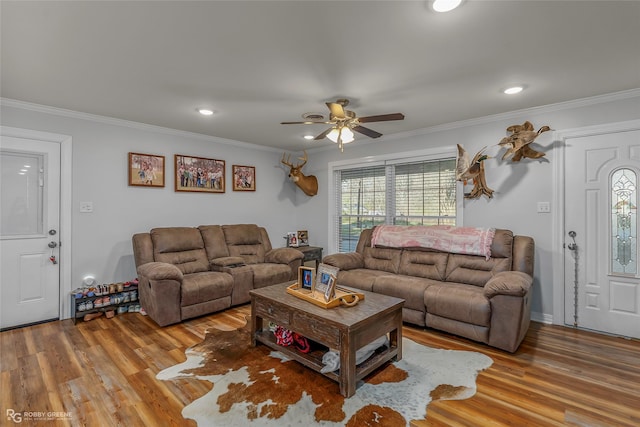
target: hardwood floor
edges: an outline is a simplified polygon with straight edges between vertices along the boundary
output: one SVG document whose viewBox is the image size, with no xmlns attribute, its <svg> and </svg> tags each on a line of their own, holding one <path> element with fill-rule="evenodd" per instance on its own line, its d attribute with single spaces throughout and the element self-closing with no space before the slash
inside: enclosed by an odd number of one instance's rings
<svg viewBox="0 0 640 427">
<path fill-rule="evenodd" d="M 67 426 L 196 426 L 194 422 L 182 418 L 181 409 L 210 390 L 211 383 L 193 379 L 159 381 L 155 379 L 156 372 L 185 360 L 185 349 L 203 340 L 207 328 L 233 329 L 242 326 L 250 312 L 248 305 L 160 329 L 152 320 L 135 313 L 119 315 L 112 319 L 100 318 L 74 325 L 71 320 L 53 322 L 0 333 L 0 425 L 15 425 L 8 417 L 8 410 L 40 412 L 52 419 L 25 425 Z M 434 331 L 428 331 L 405 325 L 404 336 L 433 347 L 483 352 L 494 360 L 494 364 L 478 376 L 476 395 L 464 401 L 435 401 L 429 405 L 427 421 L 415 422 L 415 426 L 478 426 L 482 425 L 543 426 L 566 425 L 593 426 L 640 426 L 640 342 L 533 322 L 523 345 L 514 355 L 460 338 Z"/>
</svg>

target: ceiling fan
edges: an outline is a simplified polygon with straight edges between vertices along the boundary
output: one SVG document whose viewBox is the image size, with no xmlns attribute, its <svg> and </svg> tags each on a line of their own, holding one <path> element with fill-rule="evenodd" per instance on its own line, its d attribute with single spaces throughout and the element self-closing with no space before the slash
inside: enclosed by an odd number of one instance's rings
<svg viewBox="0 0 640 427">
<path fill-rule="evenodd" d="M 334 125 L 314 138 L 316 140 L 320 140 L 326 137 L 338 144 L 341 151 L 343 151 L 343 144 L 349 143 L 354 140 L 354 131 L 365 135 L 372 138 L 377 138 L 383 135 L 378 132 L 360 125 L 363 123 L 400 120 L 404 119 L 403 113 L 395 113 L 362 117 L 357 117 L 355 112 L 344 109 L 349 103 L 349 99 L 339 99 L 335 102 L 327 102 L 326 104 L 330 111 L 329 121 L 316 121 L 310 120 L 298 122 L 281 122 L 281 124 L 329 124 Z"/>
</svg>

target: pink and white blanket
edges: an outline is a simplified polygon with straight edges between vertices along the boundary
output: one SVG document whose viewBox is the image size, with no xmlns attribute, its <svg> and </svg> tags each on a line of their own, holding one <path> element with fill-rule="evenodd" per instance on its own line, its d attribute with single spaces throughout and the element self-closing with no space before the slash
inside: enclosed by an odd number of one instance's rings
<svg viewBox="0 0 640 427">
<path fill-rule="evenodd" d="M 430 226 L 408 226 L 382 225 L 375 228 L 372 235 L 372 246 L 381 246 L 399 248 L 420 247 L 461 254 L 478 255 L 484 256 L 488 260 L 491 255 L 491 246 L 495 233 L 495 228 L 458 227 L 442 225 Z"/>
</svg>

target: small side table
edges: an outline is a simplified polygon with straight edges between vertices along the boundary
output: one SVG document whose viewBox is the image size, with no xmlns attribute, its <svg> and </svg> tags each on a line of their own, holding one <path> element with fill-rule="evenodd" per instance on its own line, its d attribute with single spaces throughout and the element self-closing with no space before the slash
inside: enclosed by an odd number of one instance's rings
<svg viewBox="0 0 640 427">
<path fill-rule="evenodd" d="M 303 263 L 314 260 L 316 263 L 316 270 L 319 264 L 322 260 L 322 255 L 323 249 L 322 247 L 308 246 L 291 247 L 298 250 L 304 254 Z"/>
</svg>

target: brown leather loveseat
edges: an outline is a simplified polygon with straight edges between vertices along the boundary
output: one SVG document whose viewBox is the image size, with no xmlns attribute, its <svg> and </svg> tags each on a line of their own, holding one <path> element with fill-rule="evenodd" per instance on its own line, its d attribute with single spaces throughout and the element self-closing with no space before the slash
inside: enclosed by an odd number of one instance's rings
<svg viewBox="0 0 640 427">
<path fill-rule="evenodd" d="M 161 326 L 177 323 L 183 320 L 218 311 L 250 301 L 249 290 L 295 279 L 303 257 L 302 252 L 289 248 L 273 248 L 265 228 L 252 224 L 206 225 L 197 227 L 177 227 L 155 228 L 147 233 L 139 233 L 132 236 L 133 251 L 139 279 L 139 296 L 142 306 L 153 320 Z"/>
<path fill-rule="evenodd" d="M 437 329 L 484 343 L 511 352 L 516 351 L 528 329 L 530 321 L 531 291 L 534 262 L 534 240 L 526 236 L 514 236 L 510 230 L 496 229 L 491 245 L 491 254 L 489 260 L 482 256 L 451 253 L 420 248 L 406 248 L 372 247 L 373 229 L 362 230 L 355 252 L 332 254 L 323 258 L 323 262 L 339 268 L 337 282 L 342 285 L 405 299 L 402 318 L 405 322 Z"/>
</svg>

